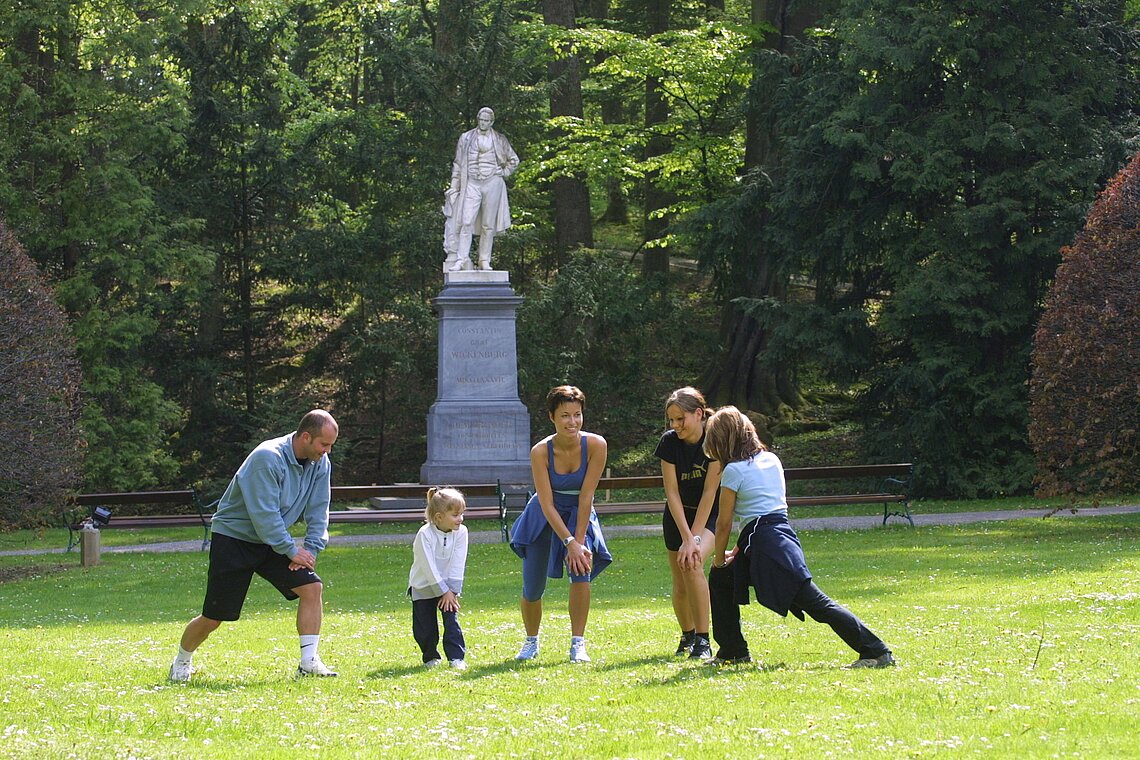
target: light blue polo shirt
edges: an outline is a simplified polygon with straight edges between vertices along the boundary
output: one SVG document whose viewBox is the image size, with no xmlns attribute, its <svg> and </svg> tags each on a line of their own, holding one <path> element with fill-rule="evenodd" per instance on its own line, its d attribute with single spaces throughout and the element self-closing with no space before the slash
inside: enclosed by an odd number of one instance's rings
<svg viewBox="0 0 1140 760">
<path fill-rule="evenodd" d="M 297 553 L 297 547 L 287 528 L 300 521 L 306 524 L 304 546 L 315 555 L 324 549 L 328 541 L 328 514 L 331 495 L 331 464 L 326 454 L 302 465 L 295 456 L 292 445 L 294 433 L 261 443 L 249 454 L 231 481 L 220 501 L 212 522 L 213 532 L 248 542 L 266 544 L 276 552 L 291 558 Z"/>
</svg>

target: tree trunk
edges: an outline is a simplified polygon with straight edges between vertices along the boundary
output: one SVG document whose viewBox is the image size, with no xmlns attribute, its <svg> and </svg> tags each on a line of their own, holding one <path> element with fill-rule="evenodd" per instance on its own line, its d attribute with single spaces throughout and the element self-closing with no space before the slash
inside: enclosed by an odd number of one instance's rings
<svg viewBox="0 0 1140 760">
<path fill-rule="evenodd" d="M 433 31 L 433 48 L 436 54 L 445 59 L 453 56 L 458 52 L 462 12 L 464 0 L 439 0 L 435 24 L 432 26 L 424 4 L 425 21 Z"/>
<path fill-rule="evenodd" d="M 556 176 L 553 183 L 554 218 L 556 237 L 556 263 L 561 264 L 567 251 L 582 246 L 593 247 L 592 226 L 588 188 L 582 176 Z M 583 117 L 580 62 L 577 56 L 566 56 L 553 61 L 548 65 L 548 74 L 551 80 L 550 111 L 552 117 L 560 116 Z M 543 0 L 544 23 L 570 29 L 575 27 L 574 0 Z"/>
<path fill-rule="evenodd" d="M 432 67 L 440 98 L 440 108 L 447 118 L 455 118 L 464 108 L 460 99 L 461 63 L 461 52 L 465 37 L 465 20 L 464 7 L 466 0 L 438 0 L 437 11 L 434 20 L 429 14 L 427 3 L 421 0 L 421 8 L 425 24 L 431 31 L 434 56 Z M 377 72 L 378 76 L 385 76 L 383 72 Z"/>
<path fill-rule="evenodd" d="M 646 160 L 668 153 L 671 148 L 669 139 L 657 133 L 657 127 L 668 120 L 669 110 L 657 78 L 651 76 L 646 78 L 644 123 L 647 131 L 651 136 L 646 144 Z M 672 204 L 673 195 L 657 186 L 658 172 L 652 171 L 647 174 L 645 182 L 645 199 L 643 221 L 643 241 L 648 244 L 665 236 L 670 220 L 658 212 Z M 647 9 L 647 30 L 650 35 L 662 33 L 670 29 L 671 0 L 650 0 Z M 643 257 L 643 275 L 667 272 L 669 267 L 669 254 L 666 248 L 646 246 Z"/>
<path fill-rule="evenodd" d="M 712 367 L 703 380 L 706 395 L 717 403 L 731 403 L 777 419 L 803 404 L 803 399 L 792 376 L 785 369 L 766 366 L 759 358 L 768 342 L 768 336 L 761 326 L 732 302 L 732 296 L 771 297 L 782 301 L 787 291 L 787 279 L 776 273 L 770 252 L 764 249 L 758 240 L 752 239 L 747 256 L 759 274 L 748 282 L 738 282 L 739 290 L 727 299 L 722 322 L 726 349 L 720 362 Z M 754 58 L 754 82 L 761 87 L 763 58 L 771 52 L 784 53 L 787 38 L 800 34 L 820 17 L 827 3 L 813 3 L 790 14 L 790 0 L 752 0 L 752 22 L 771 24 L 778 32 L 757 43 Z M 749 172 L 774 165 L 775 140 L 770 130 L 770 114 L 766 99 L 762 98 L 747 113 L 745 157 L 745 169 Z"/>
<path fill-rule="evenodd" d="M 606 208 L 599 221 L 619 225 L 629 224 L 629 204 L 620 179 L 615 177 L 611 177 L 606 180 Z M 621 124 L 626 122 L 625 115 L 626 111 L 624 102 L 619 95 L 602 94 L 600 100 L 601 117 L 604 124 Z M 585 16 L 602 22 L 609 18 L 609 0 L 586 0 L 583 4 Z M 609 55 L 600 51 L 595 58 L 596 65 L 602 63 Z"/>
</svg>

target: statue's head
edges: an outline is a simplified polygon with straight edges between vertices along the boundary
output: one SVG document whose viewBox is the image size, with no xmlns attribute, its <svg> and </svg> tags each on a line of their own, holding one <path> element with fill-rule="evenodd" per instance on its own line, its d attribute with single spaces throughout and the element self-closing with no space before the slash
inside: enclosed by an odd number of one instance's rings
<svg viewBox="0 0 1140 760">
<path fill-rule="evenodd" d="M 478 128 L 485 131 L 493 125 L 495 117 L 494 111 L 488 107 L 483 107 L 478 111 L 477 118 Z"/>
</svg>

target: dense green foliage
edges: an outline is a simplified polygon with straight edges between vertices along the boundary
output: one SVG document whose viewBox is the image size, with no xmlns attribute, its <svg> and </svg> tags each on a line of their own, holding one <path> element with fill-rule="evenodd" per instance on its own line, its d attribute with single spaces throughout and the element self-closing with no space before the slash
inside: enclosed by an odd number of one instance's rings
<svg viewBox="0 0 1140 760">
<path fill-rule="evenodd" d="M 496 240 L 495 261 L 526 301 L 519 315 L 521 395 L 531 408 L 552 383 L 571 380 L 588 390 L 594 427 L 630 450 L 657 436 L 660 398 L 673 386 L 726 376 L 716 400 L 744 400 L 779 423 L 805 413 L 804 379 L 861 390 L 868 458 L 913 458 L 926 491 L 961 494 L 1024 490 L 1030 482 L 1026 405 L 1029 337 L 1061 244 L 1071 240 L 1096 189 L 1121 165 L 1134 124 L 1136 57 L 1134 3 L 981 2 L 964 11 L 951 4 L 858 0 L 795 5 L 796 22 L 774 34 L 768 4 L 624 1 L 579 3 L 577 24 L 547 25 L 533 3 L 499 0 L 356 4 L 335 0 L 180 0 L 149 9 L 127 0 L 17 0 L 0 14 L 0 207 L 70 316 L 83 373 L 86 489 L 218 486 L 255 441 L 289 428 L 303 409 L 328 405 L 342 423 L 337 479 L 344 483 L 414 480 L 425 455 L 424 417 L 434 397 L 435 323 L 429 304 L 441 287 L 442 197 L 456 135 L 488 104 L 523 161 L 510 189 L 514 227 Z M 652 210 L 595 234 L 598 251 L 558 251 L 553 184 L 565 177 L 585 178 L 597 218 L 624 219 L 615 207 Z M 581 60 L 582 116 L 550 117 L 557 58 Z M 636 259 L 652 249 L 653 257 L 699 254 L 701 274 L 642 277 Z M 659 110 L 647 118 L 648 82 Z M 791 40 L 817 20 L 799 47 Z"/>
<path fill-rule="evenodd" d="M 724 215 L 739 218 L 743 208 L 763 220 L 769 265 L 813 284 L 808 301 L 766 299 L 748 305 L 771 331 L 768 361 L 802 364 L 801 355 L 836 377 L 859 381 L 870 458 L 915 462 L 920 491 L 970 496 L 1027 490 L 1034 474 L 1027 436 L 1027 373 L 1030 338 L 1059 250 L 1079 227 L 1091 195 L 1120 165 L 1135 127 L 1135 37 L 1109 15 L 1112 5 L 1036 2 L 906 5 L 878 0 L 845 2 L 833 25 L 798 54 L 800 70 L 792 73 L 780 58 L 769 61 L 769 76 L 782 90 L 781 106 L 772 124 L 783 149 L 771 172 L 760 175 Z M 757 270 L 756 257 L 742 257 L 724 269 L 722 279 Z"/>
<path fill-rule="evenodd" d="M 0 402 L 9 448 L 0 482 L 0 530 L 13 526 L 43 525 L 58 516 L 59 503 L 79 486 L 85 446 L 77 426 L 80 409 L 79 368 L 72 336 L 65 317 L 37 269 L 5 225 L 0 220 Z"/>
<path fill-rule="evenodd" d="M 1034 339 L 1029 433 L 1038 464 L 1038 492 L 1043 495 L 1120 492 L 1140 485 L 1140 307 L 1140 154 L 1117 175 L 1090 210 L 1088 221 L 1073 244 L 1062 249 L 1062 260 Z"/>
</svg>

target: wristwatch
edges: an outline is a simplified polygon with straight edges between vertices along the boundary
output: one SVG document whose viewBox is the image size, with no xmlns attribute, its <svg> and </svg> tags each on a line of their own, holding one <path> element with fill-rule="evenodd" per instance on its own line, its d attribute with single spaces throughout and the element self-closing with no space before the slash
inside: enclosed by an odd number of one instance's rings
<svg viewBox="0 0 1140 760">
<path fill-rule="evenodd" d="M 565 547 L 568 547 L 570 543 L 576 540 L 574 535 L 570 534 L 564 539 L 562 541 Z"/>
</svg>

